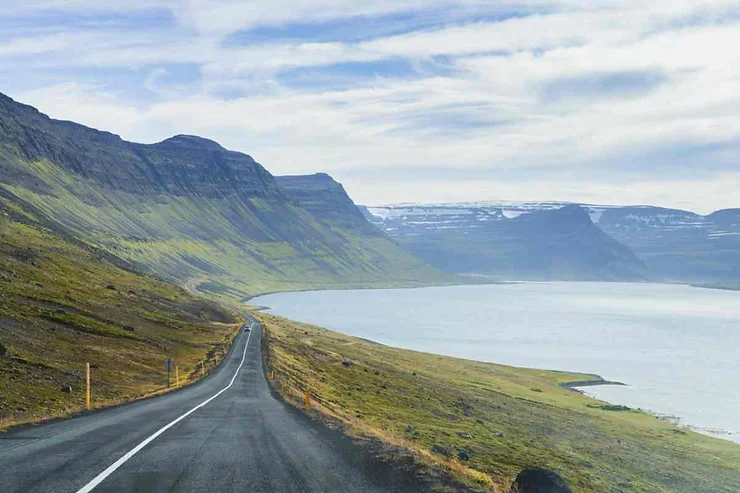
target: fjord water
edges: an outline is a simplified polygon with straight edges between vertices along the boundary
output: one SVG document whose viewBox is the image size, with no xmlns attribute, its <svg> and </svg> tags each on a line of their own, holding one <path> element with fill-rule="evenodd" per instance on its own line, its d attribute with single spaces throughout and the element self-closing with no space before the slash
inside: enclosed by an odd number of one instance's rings
<svg viewBox="0 0 740 493">
<path fill-rule="evenodd" d="M 740 292 L 703 289 L 680 285 L 558 282 L 379 290 L 323 291 L 272 294 L 253 299 L 251 303 L 270 307 L 275 314 L 397 347 L 502 364 L 600 374 L 604 379 L 625 382 L 628 386 L 601 386 L 587 388 L 589 394 L 604 400 L 679 418 L 682 423 L 698 430 L 740 442 Z"/>
</svg>

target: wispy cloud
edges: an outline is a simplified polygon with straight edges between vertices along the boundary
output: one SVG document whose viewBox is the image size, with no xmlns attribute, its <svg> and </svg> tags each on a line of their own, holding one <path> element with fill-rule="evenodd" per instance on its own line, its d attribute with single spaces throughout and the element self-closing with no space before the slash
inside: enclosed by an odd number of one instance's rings
<svg viewBox="0 0 740 493">
<path fill-rule="evenodd" d="M 593 202 L 656 202 L 701 210 L 738 205 L 727 187 L 728 180 L 740 183 L 734 164 L 740 138 L 740 51 L 740 9 L 735 1 L 596 1 L 554 0 L 550 1 L 406 0 L 367 2 L 356 0 L 255 0 L 249 2 L 156 0 L 116 3 L 97 0 L 30 0 L 0 8 L 0 90 L 39 107 L 51 115 L 111 130 L 131 139 L 153 143 L 175 133 L 195 133 L 221 141 L 225 146 L 250 153 L 276 173 L 327 171 L 335 174 L 358 200 L 367 203 L 502 198 L 586 200 Z"/>
</svg>

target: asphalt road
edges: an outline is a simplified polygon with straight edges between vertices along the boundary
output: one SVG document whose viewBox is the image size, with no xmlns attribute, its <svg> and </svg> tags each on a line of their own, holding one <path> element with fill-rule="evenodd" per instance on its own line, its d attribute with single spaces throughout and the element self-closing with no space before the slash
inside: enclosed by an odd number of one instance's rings
<svg viewBox="0 0 740 493">
<path fill-rule="evenodd" d="M 256 323 L 251 333 L 241 332 L 222 365 L 204 380 L 192 386 L 155 398 L 70 419 L 0 434 L 0 493 L 164 492 L 368 492 L 393 491 L 376 483 L 357 457 L 331 435 L 271 395 L 263 373 L 260 351 L 261 327 Z"/>
</svg>

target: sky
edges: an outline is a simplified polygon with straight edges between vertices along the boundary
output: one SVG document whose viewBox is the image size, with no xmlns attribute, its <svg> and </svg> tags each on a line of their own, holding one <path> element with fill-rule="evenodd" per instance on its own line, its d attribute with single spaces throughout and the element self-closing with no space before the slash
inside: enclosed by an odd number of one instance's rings
<svg viewBox="0 0 740 493">
<path fill-rule="evenodd" d="M 651 204 L 707 212 L 740 204 L 740 2 L 720 0 L 509 0 L 128 0 L 120 3 L 107 0 L 0 0 L 0 91 L 55 118 L 73 120 L 139 142 L 154 143 L 176 134 L 191 134 L 213 139 L 230 149 L 248 153 L 275 175 L 326 172 L 340 180 L 357 203 L 372 205 L 413 202 L 431 203 L 494 200 L 554 200 L 609 204 Z"/>
</svg>

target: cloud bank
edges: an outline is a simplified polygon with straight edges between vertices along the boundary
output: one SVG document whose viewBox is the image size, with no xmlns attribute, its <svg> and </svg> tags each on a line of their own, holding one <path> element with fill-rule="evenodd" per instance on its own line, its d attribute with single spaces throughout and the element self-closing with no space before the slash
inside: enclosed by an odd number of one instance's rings
<svg viewBox="0 0 740 493">
<path fill-rule="evenodd" d="M 502 199 L 584 201 L 598 203 L 651 203 L 706 212 L 719 208 L 739 206 L 736 189 L 740 182 L 740 51 L 740 8 L 735 1 L 590 1 L 551 1 L 403 0 L 364 2 L 354 0 L 132 1 L 114 4 L 100 0 L 32 0 L 0 6 L 0 90 L 53 116 L 113 131 L 132 141 L 155 142 L 181 132 L 215 139 L 229 148 L 250 153 L 277 175 L 327 171 L 343 182 L 359 203 L 420 202 Z"/>
</svg>

